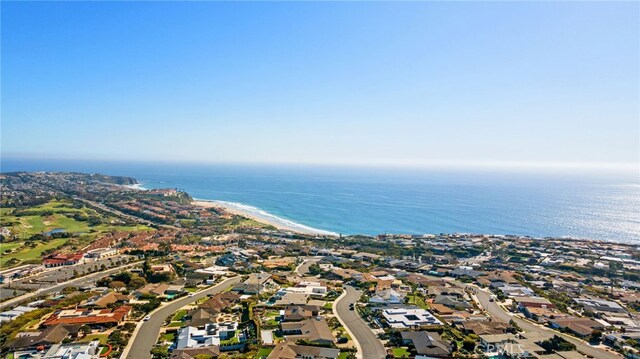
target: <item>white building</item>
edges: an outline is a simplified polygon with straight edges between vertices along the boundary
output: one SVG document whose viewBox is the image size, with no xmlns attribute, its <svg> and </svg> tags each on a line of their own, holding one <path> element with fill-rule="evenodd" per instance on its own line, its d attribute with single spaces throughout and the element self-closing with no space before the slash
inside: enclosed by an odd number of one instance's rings
<svg viewBox="0 0 640 359">
<path fill-rule="evenodd" d="M 60 344 L 53 345 L 42 357 L 42 359 L 95 359 L 99 358 L 99 340 L 95 340 L 88 343 Z"/>
<path fill-rule="evenodd" d="M 238 322 L 224 322 L 220 323 L 210 323 L 201 328 L 190 326 L 179 329 L 178 339 L 176 348 L 178 349 L 202 347 L 215 345 L 219 346 L 221 342 L 233 338 L 237 334 L 239 337 L 239 342 L 245 341 L 244 334 L 238 330 Z"/>
<path fill-rule="evenodd" d="M 27 312 L 35 310 L 37 308 L 26 306 L 19 306 L 11 310 L 3 312 L 0 313 L 0 322 L 10 321 L 23 314 Z"/>
<path fill-rule="evenodd" d="M 114 248 L 98 248 L 96 249 L 90 250 L 85 253 L 85 257 L 90 258 L 101 259 L 110 257 L 114 256 L 118 254 L 118 250 Z"/>
<path fill-rule="evenodd" d="M 383 309 L 382 314 L 391 328 L 398 329 L 418 328 L 423 326 L 438 325 L 443 324 L 434 315 L 427 310 L 419 308 L 414 309 L 396 308 L 391 309 Z"/>
</svg>

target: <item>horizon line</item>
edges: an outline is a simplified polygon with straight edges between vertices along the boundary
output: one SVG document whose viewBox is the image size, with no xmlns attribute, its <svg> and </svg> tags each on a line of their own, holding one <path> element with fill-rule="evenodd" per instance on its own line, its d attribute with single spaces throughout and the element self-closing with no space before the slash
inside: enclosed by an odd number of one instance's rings
<svg viewBox="0 0 640 359">
<path fill-rule="evenodd" d="M 181 159 L 156 159 L 134 158 L 130 159 L 99 157 L 79 157 L 47 156 L 32 154 L 6 154 L 0 153 L 0 165 L 5 160 L 75 161 L 141 163 L 141 162 L 156 163 L 206 164 L 215 165 L 255 165 L 293 166 L 344 167 L 427 169 L 432 168 L 455 169 L 486 169 L 545 170 L 604 170 L 634 172 L 640 173 L 640 162 L 612 162 L 578 161 L 574 162 L 560 161 L 524 161 L 502 160 L 481 160 L 483 161 L 452 159 L 426 160 L 406 159 L 378 159 L 374 161 L 280 161 L 264 161 Z"/>
</svg>

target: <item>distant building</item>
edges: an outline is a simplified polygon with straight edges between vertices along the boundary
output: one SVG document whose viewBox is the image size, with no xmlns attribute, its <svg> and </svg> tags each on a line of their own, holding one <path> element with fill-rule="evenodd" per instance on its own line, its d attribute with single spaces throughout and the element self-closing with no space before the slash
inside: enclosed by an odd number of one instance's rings
<svg viewBox="0 0 640 359">
<path fill-rule="evenodd" d="M 96 249 L 90 250 L 86 252 L 85 257 L 90 258 L 101 259 L 110 257 L 114 256 L 118 254 L 118 250 L 114 248 L 98 248 Z"/>
<path fill-rule="evenodd" d="M 63 266 L 74 265 L 80 263 L 83 258 L 83 253 L 76 253 L 74 254 L 54 254 L 44 257 L 43 261 L 43 265 L 47 268 L 58 267 Z"/>
<path fill-rule="evenodd" d="M 612 301 L 592 299 L 586 298 L 579 298 L 574 300 L 579 304 L 583 306 L 585 310 L 594 312 L 595 313 L 623 313 L 627 311 L 621 306 L 617 303 Z"/>
</svg>

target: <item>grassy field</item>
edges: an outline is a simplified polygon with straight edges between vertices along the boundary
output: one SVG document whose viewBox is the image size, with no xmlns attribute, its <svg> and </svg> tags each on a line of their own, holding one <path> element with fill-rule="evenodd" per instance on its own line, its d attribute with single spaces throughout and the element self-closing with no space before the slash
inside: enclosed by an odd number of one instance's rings
<svg viewBox="0 0 640 359">
<path fill-rule="evenodd" d="M 260 359 L 268 357 L 268 356 L 271 352 L 274 349 L 272 348 L 261 348 L 255 356 L 254 359 Z"/>
<path fill-rule="evenodd" d="M 61 238 L 59 239 L 53 239 L 50 241 L 45 243 L 37 242 L 39 243 L 36 247 L 32 248 L 25 246 L 20 247 L 17 251 L 13 252 L 10 254 L 3 254 L 0 259 L 0 267 L 4 268 L 5 263 L 14 258 L 24 262 L 42 257 L 41 256 L 41 252 L 46 250 L 55 248 L 62 245 L 68 241 L 68 238 Z M 6 243 L 9 244 L 13 244 L 16 242 Z M 4 246 L 2 246 L 2 247 L 4 251 Z M 22 242 L 19 244 L 22 245 Z"/>
<path fill-rule="evenodd" d="M 26 245 L 26 240 L 35 235 L 50 231 L 54 229 L 62 229 L 66 232 L 73 234 L 75 245 L 80 244 L 79 248 L 89 243 L 103 233 L 114 231 L 137 231 L 150 230 L 148 226 L 140 225 L 124 226 L 110 223 L 118 217 L 103 215 L 88 207 L 74 208 L 72 202 L 53 200 L 48 203 L 22 210 L 25 215 L 18 215 L 14 209 L 8 208 L 0 208 L 2 226 L 6 226 L 18 239 L 0 244 L 0 265 L 4 270 L 8 261 L 15 259 L 21 261 L 11 265 L 19 265 L 29 261 L 39 259 L 43 251 L 53 249 L 65 244 L 71 238 L 60 238 L 43 241 L 35 241 L 36 245 L 32 248 Z M 102 223 L 91 227 L 89 221 L 74 219 L 73 215 L 79 215 L 85 218 L 92 217 L 98 217 Z M 4 252 L 11 249 L 10 253 Z"/>
<path fill-rule="evenodd" d="M 7 250 L 13 250 L 22 246 L 23 244 L 23 242 L 18 241 L 16 242 L 4 242 L 0 243 L 0 252 L 4 253 Z"/>
<path fill-rule="evenodd" d="M 176 313 L 173 318 L 172 321 L 176 321 L 177 322 L 182 320 L 187 313 L 187 311 L 186 309 L 182 309 L 177 312 Z"/>
<path fill-rule="evenodd" d="M 408 298 L 408 302 L 409 304 L 413 304 L 419 307 L 424 309 L 428 309 L 429 308 L 425 301 L 419 296 L 415 295 L 408 295 L 407 298 Z"/>
<path fill-rule="evenodd" d="M 399 348 L 393 348 L 393 353 L 396 359 L 397 358 L 409 358 L 410 356 L 410 354 L 407 348 L 401 347 Z"/>
<path fill-rule="evenodd" d="M 105 345 L 107 341 L 109 335 L 105 334 L 89 334 L 79 340 L 80 343 L 87 343 L 95 339 L 98 339 L 102 345 Z"/>
<path fill-rule="evenodd" d="M 173 342 L 175 339 L 175 333 L 165 333 L 161 336 L 162 340 L 169 342 Z"/>
<path fill-rule="evenodd" d="M 124 231 L 129 230 L 145 230 L 150 228 L 141 225 L 129 226 L 114 225 L 110 222 L 117 218 L 109 215 L 103 215 L 88 207 L 74 208 L 71 202 L 53 200 L 45 204 L 29 208 L 24 216 L 16 216 L 14 210 L 7 208 L 2 208 L 2 223 L 14 233 L 18 239 L 26 239 L 36 234 L 38 234 L 59 228 L 64 230 L 69 233 L 99 233 L 114 230 Z M 78 220 L 72 217 L 78 215 L 85 217 L 99 217 L 102 223 L 95 226 L 90 226 L 88 221 Z"/>
</svg>

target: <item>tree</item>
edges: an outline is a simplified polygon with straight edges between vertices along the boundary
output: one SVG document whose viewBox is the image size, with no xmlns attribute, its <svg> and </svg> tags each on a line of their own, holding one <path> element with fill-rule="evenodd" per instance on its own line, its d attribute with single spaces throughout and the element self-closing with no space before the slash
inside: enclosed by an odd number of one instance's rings
<svg viewBox="0 0 640 359">
<path fill-rule="evenodd" d="M 142 287 L 147 284 L 147 281 L 142 277 L 135 275 L 136 276 L 132 276 L 131 280 L 129 282 L 127 287 L 133 289 L 137 289 Z"/>
<path fill-rule="evenodd" d="M 157 346 L 153 348 L 152 347 L 151 353 L 153 358 L 156 359 L 165 359 L 169 357 L 169 354 L 168 347 L 162 346 Z"/>
<path fill-rule="evenodd" d="M 213 359 L 214 357 L 214 356 L 207 354 L 198 354 L 194 356 L 194 359 Z"/>
<path fill-rule="evenodd" d="M 130 281 L 132 277 L 131 273 L 124 271 L 111 276 L 114 281 L 120 281 L 126 283 L 124 284 L 128 284 Z"/>
<path fill-rule="evenodd" d="M 126 284 L 124 282 L 120 281 L 112 281 L 109 285 L 109 287 L 115 289 L 122 288 L 126 287 Z"/>
<path fill-rule="evenodd" d="M 317 275 L 322 273 L 322 270 L 318 264 L 315 263 L 309 266 L 309 273 L 312 275 Z"/>
<path fill-rule="evenodd" d="M 475 348 L 476 343 L 475 342 L 475 341 L 469 338 L 465 338 L 462 343 L 463 349 L 467 350 L 468 352 L 472 352 Z"/>
<path fill-rule="evenodd" d="M 83 333 L 85 335 L 91 334 L 92 330 L 88 325 L 82 325 L 79 329 L 79 331 Z"/>
<path fill-rule="evenodd" d="M 119 330 L 114 330 L 109 336 L 107 342 L 113 345 L 119 346 L 126 346 L 127 342 L 128 342 L 126 338 L 123 336 L 121 331 Z"/>
<path fill-rule="evenodd" d="M 592 343 L 596 343 L 601 341 L 603 332 L 599 330 L 594 330 L 590 336 L 589 338 L 589 342 Z"/>
<path fill-rule="evenodd" d="M 63 294 L 69 294 L 74 292 L 78 290 L 78 288 L 73 286 L 67 286 L 69 287 L 65 287 L 62 291 Z"/>
<path fill-rule="evenodd" d="M 136 328 L 136 324 L 129 322 L 128 322 L 123 325 L 123 330 L 128 332 L 132 332 Z"/>
<path fill-rule="evenodd" d="M 546 353 L 552 353 L 556 351 L 571 351 L 576 349 L 575 345 L 556 335 L 553 336 L 553 337 L 547 340 L 541 342 L 538 344 L 548 352 Z"/>
</svg>

